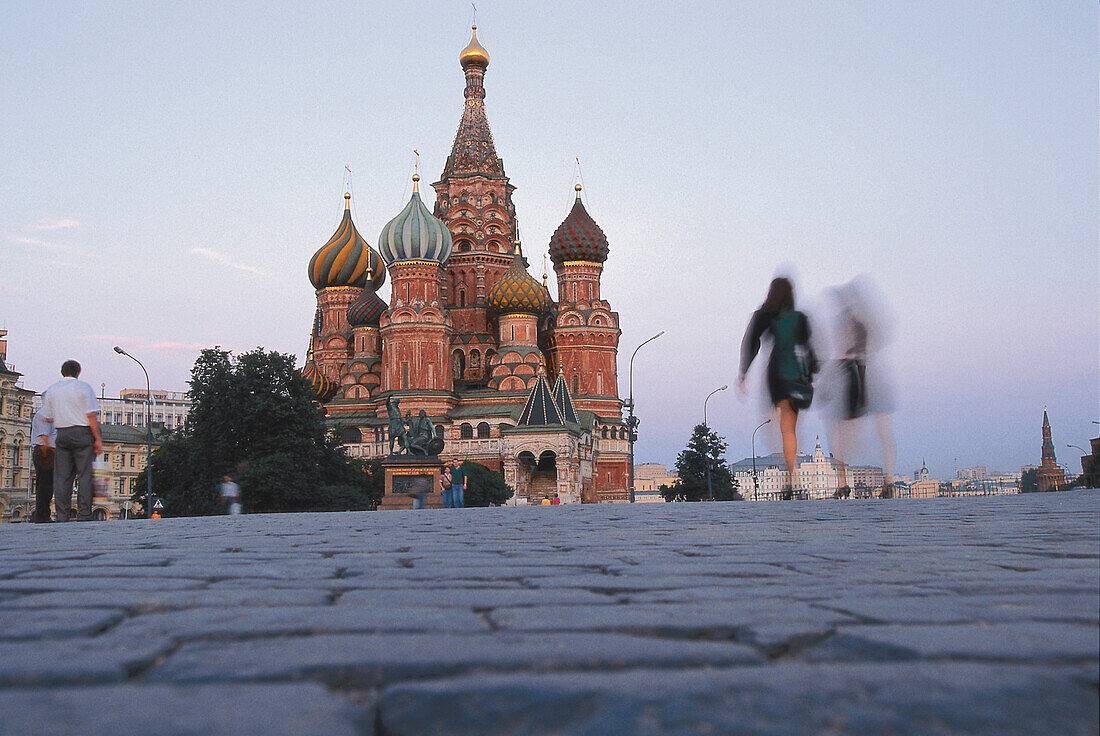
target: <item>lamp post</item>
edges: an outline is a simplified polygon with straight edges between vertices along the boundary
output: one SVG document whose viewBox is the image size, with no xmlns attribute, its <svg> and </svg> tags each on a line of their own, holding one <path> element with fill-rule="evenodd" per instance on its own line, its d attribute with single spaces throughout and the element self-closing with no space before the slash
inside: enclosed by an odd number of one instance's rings
<svg viewBox="0 0 1100 736">
<path fill-rule="evenodd" d="M 712 486 L 711 475 L 711 463 L 709 453 L 705 453 L 704 458 L 706 463 L 705 468 L 706 481 L 708 494 L 708 500 L 714 501 Z M 709 440 L 709 425 L 707 419 L 707 403 L 712 396 L 717 393 L 728 389 L 728 385 L 724 385 L 709 393 L 704 400 L 704 426 L 708 434 Z"/>
<path fill-rule="evenodd" d="M 118 346 L 114 346 L 114 351 L 135 361 L 143 371 L 146 377 L 147 385 L 146 418 L 145 417 L 147 448 L 146 466 L 147 486 L 146 517 L 152 518 L 154 498 L 153 500 L 151 457 L 152 434 L 151 421 L 151 386 L 148 373 L 141 361 Z"/>
<path fill-rule="evenodd" d="M 634 477 L 634 444 L 637 435 L 636 431 L 639 421 L 634 414 L 633 385 L 633 364 L 634 358 L 641 347 L 663 335 L 666 331 L 662 330 L 636 347 L 632 354 L 629 362 L 628 399 L 626 403 L 628 412 L 627 422 L 629 455 L 628 479 L 629 483 L 629 499 L 631 503 L 635 502 Z"/>
<path fill-rule="evenodd" d="M 761 428 L 772 421 L 770 417 L 757 426 L 754 430 L 751 436 L 752 470 L 754 490 L 754 500 L 758 500 L 758 485 L 756 465 L 755 444 L 755 433 Z"/>
</svg>

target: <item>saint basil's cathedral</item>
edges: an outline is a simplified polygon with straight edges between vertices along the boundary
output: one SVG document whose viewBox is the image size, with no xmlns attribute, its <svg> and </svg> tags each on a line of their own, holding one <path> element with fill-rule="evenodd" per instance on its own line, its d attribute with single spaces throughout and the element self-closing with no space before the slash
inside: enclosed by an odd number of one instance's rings
<svg viewBox="0 0 1100 736">
<path fill-rule="evenodd" d="M 441 456 L 474 461 L 501 472 L 520 498 L 534 504 L 556 492 L 563 502 L 628 501 L 629 444 L 617 384 L 618 315 L 600 295 L 600 279 L 609 249 L 606 236 L 582 205 L 580 183 L 571 209 L 550 240 L 549 248 L 557 278 L 558 301 L 526 269 L 509 179 L 496 150 L 483 106 L 489 53 L 478 43 L 475 25 L 471 41 L 458 57 L 465 76 L 465 104 L 453 147 L 437 183 L 434 212 L 421 199 L 418 174 L 413 175 L 413 193 L 406 207 L 383 227 L 374 250 L 354 227 L 347 193 L 343 217 L 333 237 L 310 259 L 309 276 L 316 291 L 317 308 L 303 375 L 353 457 L 382 458 L 390 452 L 385 401 L 392 396 L 415 418 L 423 409 L 447 444 Z M 389 276 L 389 303 L 377 293 Z"/>
</svg>

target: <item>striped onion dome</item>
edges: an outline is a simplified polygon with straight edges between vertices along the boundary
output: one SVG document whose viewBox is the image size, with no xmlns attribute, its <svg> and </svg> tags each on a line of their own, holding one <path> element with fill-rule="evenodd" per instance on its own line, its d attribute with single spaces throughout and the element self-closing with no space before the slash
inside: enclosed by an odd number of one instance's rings
<svg viewBox="0 0 1100 736">
<path fill-rule="evenodd" d="M 311 357 L 300 372 L 309 390 L 315 401 L 325 403 L 332 399 L 338 389 L 337 384 L 324 376 L 319 370 Z"/>
<path fill-rule="evenodd" d="M 369 326 L 377 328 L 381 315 L 387 310 L 388 306 L 377 294 L 372 284 L 368 281 L 361 294 L 355 301 L 350 304 L 346 312 L 348 323 L 352 328 Z"/>
<path fill-rule="evenodd" d="M 350 209 L 350 193 L 345 193 L 345 210 L 339 226 L 327 243 L 312 256 L 309 266 L 309 276 L 314 288 L 319 289 L 328 287 L 359 286 L 363 284 L 368 270 L 374 275 L 372 279 L 375 289 L 380 288 L 385 280 L 386 272 L 378 255 L 359 234 L 352 220 Z"/>
<path fill-rule="evenodd" d="M 575 185 L 576 199 L 573 208 L 552 236 L 549 247 L 551 258 L 555 264 L 572 261 L 583 261 L 601 263 L 606 261 L 609 249 L 607 239 L 602 230 L 587 212 L 581 200 L 581 184 Z"/>
<path fill-rule="evenodd" d="M 383 228 L 379 236 L 378 247 L 387 266 L 397 261 L 416 260 L 426 260 L 446 264 L 453 246 L 452 235 L 442 221 L 433 216 L 421 199 L 418 188 L 419 174 L 413 174 L 414 185 L 412 197 L 404 209 Z"/>
<path fill-rule="evenodd" d="M 550 312 L 552 300 L 547 289 L 528 273 L 525 260 L 520 251 L 519 243 L 517 242 L 513 261 L 507 272 L 490 288 L 487 297 L 488 305 L 500 314 L 525 313 L 541 316 Z"/>
</svg>

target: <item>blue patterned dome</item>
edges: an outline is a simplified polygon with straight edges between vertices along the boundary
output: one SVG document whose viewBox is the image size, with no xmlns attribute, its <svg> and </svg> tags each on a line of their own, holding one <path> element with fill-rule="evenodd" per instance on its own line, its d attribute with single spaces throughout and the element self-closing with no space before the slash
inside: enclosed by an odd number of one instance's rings
<svg viewBox="0 0 1100 736">
<path fill-rule="evenodd" d="M 388 266 L 396 261 L 417 260 L 434 261 L 444 265 L 448 261 L 453 245 L 451 234 L 442 221 L 433 216 L 421 199 L 418 188 L 419 175 L 413 175 L 414 186 L 412 196 L 406 207 L 381 230 L 378 246 L 383 259 Z"/>
<path fill-rule="evenodd" d="M 367 326 L 378 327 L 381 315 L 388 309 L 388 305 L 377 295 L 372 284 L 368 281 L 361 294 L 347 309 L 346 314 L 349 325 L 354 328 Z"/>
</svg>

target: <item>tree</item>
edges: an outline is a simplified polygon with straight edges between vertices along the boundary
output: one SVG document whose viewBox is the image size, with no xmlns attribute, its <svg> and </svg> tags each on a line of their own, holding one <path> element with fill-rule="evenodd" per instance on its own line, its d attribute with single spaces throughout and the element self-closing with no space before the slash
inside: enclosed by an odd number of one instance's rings
<svg viewBox="0 0 1100 736">
<path fill-rule="evenodd" d="M 1037 485 L 1037 469 L 1034 468 L 1030 468 L 1023 471 L 1020 483 L 1020 492 L 1023 493 L 1035 492 L 1038 490 Z"/>
<path fill-rule="evenodd" d="M 741 500 L 741 495 L 737 493 L 738 483 L 733 477 L 724 456 L 727 445 L 724 439 L 704 425 L 699 423 L 695 428 L 687 446 L 679 455 L 675 465 L 679 479 L 671 486 L 662 486 L 660 490 L 666 501 L 698 501 L 708 499 L 707 470 L 709 466 L 711 486 L 715 500 Z"/>
<path fill-rule="evenodd" d="M 483 507 L 491 505 L 502 505 L 514 496 L 514 489 L 506 484 L 502 475 L 476 462 L 467 461 L 462 464 L 468 475 L 467 491 L 464 495 L 464 505 L 468 507 Z"/>
<path fill-rule="evenodd" d="M 219 512 L 218 487 L 223 475 L 233 475 L 242 488 L 242 502 L 247 510 L 260 512 L 373 509 L 382 495 L 382 477 L 379 468 L 346 457 L 336 438 L 326 431 L 321 410 L 313 403 L 307 387 L 294 367 L 294 356 L 258 349 L 234 357 L 226 349 L 204 349 L 193 367 L 190 388 L 192 407 L 182 428 L 173 433 L 151 458 L 155 495 L 163 500 L 165 516 L 205 515 Z M 145 482 L 140 481 L 133 499 L 144 505 Z"/>
</svg>

